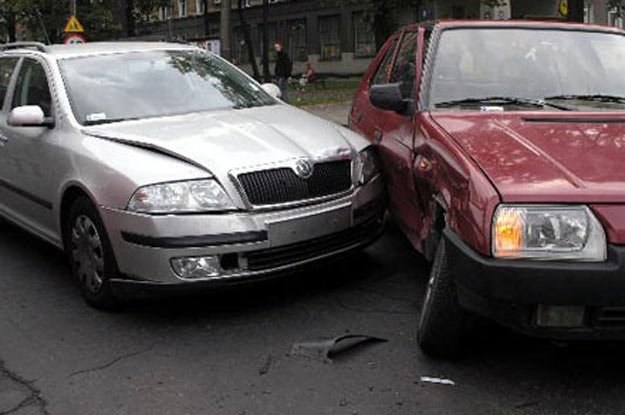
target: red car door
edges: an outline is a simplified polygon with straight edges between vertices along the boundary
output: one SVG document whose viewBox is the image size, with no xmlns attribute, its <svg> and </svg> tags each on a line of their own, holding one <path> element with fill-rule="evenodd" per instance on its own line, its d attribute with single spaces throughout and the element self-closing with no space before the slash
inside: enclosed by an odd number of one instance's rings
<svg viewBox="0 0 625 415">
<path fill-rule="evenodd" d="M 403 113 L 379 110 L 377 115 L 379 132 L 378 146 L 380 158 L 384 169 L 391 210 L 396 221 L 414 245 L 418 247 L 420 240 L 420 234 L 423 217 L 423 212 L 416 186 L 413 167 L 414 163 L 414 143 L 415 129 L 414 116 L 415 102 L 417 94 L 417 77 L 421 71 L 421 64 L 417 62 L 417 53 L 420 36 L 420 30 L 408 30 L 402 34 L 397 52 L 391 70 L 389 78 L 389 83 L 398 83 L 405 99 L 409 100 L 411 108 Z"/>
<path fill-rule="evenodd" d="M 399 38 L 399 34 L 391 36 L 382 47 L 370 66 L 361 83 L 353 103 L 349 118 L 349 125 L 351 129 L 361 134 L 373 143 L 377 141 L 381 130 L 380 119 L 384 118 L 386 111 L 381 110 L 373 106 L 370 101 L 369 90 L 372 85 L 386 84 L 389 80 L 390 72 L 397 48 Z"/>
</svg>

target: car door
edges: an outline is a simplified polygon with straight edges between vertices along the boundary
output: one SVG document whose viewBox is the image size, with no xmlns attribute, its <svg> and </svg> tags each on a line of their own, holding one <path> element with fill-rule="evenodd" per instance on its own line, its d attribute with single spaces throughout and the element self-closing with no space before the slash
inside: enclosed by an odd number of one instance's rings
<svg viewBox="0 0 625 415">
<path fill-rule="evenodd" d="M 412 242 L 418 241 L 422 222 L 422 210 L 413 174 L 414 158 L 414 136 L 415 132 L 414 111 L 417 92 L 417 68 L 421 67 L 417 63 L 417 54 L 419 38 L 419 30 L 411 30 L 403 33 L 400 40 L 399 47 L 390 72 L 389 83 L 398 83 L 403 97 L 408 100 L 411 106 L 411 110 L 402 112 L 384 111 L 379 123 L 380 130 L 378 144 L 378 150 L 384 169 L 391 210 L 396 221 Z"/>
<path fill-rule="evenodd" d="M 8 93 L 12 82 L 19 58 L 14 56 L 12 57 L 5 56 L 0 58 L 0 125 L 6 125 L 7 119 L 11 104 L 7 98 L 10 94 Z M 7 146 L 8 138 L 3 130 L 0 134 L 0 212 L 6 213 L 8 209 L 7 202 L 14 196 L 11 183 Z M 0 131 L 4 129 L 0 128 Z"/>
<path fill-rule="evenodd" d="M 365 76 L 354 101 L 349 119 L 350 128 L 365 136 L 370 142 L 376 142 L 381 136 L 381 131 L 380 118 L 386 117 L 386 111 L 380 110 L 372 105 L 370 101 L 369 90 L 373 85 L 387 84 L 389 81 L 390 72 L 396 52 L 400 35 L 393 35 L 382 47 L 378 55 L 372 64 L 372 68 Z"/>
<path fill-rule="evenodd" d="M 7 120 L 10 112 L 4 111 L 0 126 L 0 133 L 4 138 L 2 150 L 3 164 L 1 172 L 5 187 L 10 190 L 5 201 L 5 207 L 11 217 L 27 228 L 44 237 L 53 235 L 54 223 L 52 199 L 53 192 L 49 178 L 54 176 L 55 170 L 50 163 L 50 154 L 52 147 L 52 129 L 45 127 L 19 127 L 9 126 Z M 18 65 L 16 78 L 13 83 L 14 87 L 7 98 L 10 99 L 10 105 L 5 105 L 5 109 L 11 109 L 25 105 L 40 105 L 46 117 L 53 117 L 53 105 L 44 61 L 26 56 Z"/>
</svg>

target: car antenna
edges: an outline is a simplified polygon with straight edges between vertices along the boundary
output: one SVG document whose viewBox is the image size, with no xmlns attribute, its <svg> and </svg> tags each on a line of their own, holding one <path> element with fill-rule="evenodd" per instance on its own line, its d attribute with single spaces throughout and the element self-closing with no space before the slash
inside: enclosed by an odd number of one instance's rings
<svg viewBox="0 0 625 415">
<path fill-rule="evenodd" d="M 35 13 L 38 20 L 41 26 L 42 31 L 44 35 L 46 43 L 46 45 L 50 45 L 51 43 L 44 23 L 40 13 L 39 8 L 35 7 Z"/>
</svg>

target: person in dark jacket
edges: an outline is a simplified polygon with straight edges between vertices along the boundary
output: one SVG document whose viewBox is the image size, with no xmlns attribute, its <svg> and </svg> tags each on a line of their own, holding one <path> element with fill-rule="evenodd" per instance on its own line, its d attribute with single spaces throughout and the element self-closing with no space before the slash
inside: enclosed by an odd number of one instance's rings
<svg viewBox="0 0 625 415">
<path fill-rule="evenodd" d="M 283 50 L 281 43 L 277 43 L 273 46 L 276 52 L 276 60 L 274 72 L 277 84 L 280 89 L 281 93 L 281 99 L 286 102 L 288 102 L 287 89 L 287 84 L 288 80 L 291 76 L 292 68 L 292 64 L 287 54 Z"/>
</svg>

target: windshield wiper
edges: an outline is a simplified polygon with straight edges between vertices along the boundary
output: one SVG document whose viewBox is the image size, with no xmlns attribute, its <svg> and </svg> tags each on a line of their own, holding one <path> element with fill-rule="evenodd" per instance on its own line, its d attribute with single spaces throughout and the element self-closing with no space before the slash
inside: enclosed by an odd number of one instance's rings
<svg viewBox="0 0 625 415">
<path fill-rule="evenodd" d="M 111 118 L 92 120 L 86 120 L 84 123 L 85 126 L 89 126 L 106 124 L 127 121 L 136 120 L 140 118 L 133 117 L 135 118 L 128 117 L 130 118 Z"/>
<path fill-rule="evenodd" d="M 539 100 L 535 99 L 514 97 L 496 96 L 491 97 L 475 98 L 469 98 L 440 102 L 435 104 L 436 107 L 445 108 L 466 104 L 489 104 L 512 105 L 526 105 L 544 108 L 545 107 L 549 107 L 565 111 L 571 111 L 571 108 L 561 105 L 545 102 L 545 100 Z"/>
<path fill-rule="evenodd" d="M 570 100 L 591 101 L 602 102 L 621 103 L 625 103 L 625 96 L 618 96 L 601 94 L 597 94 L 579 95 L 570 94 L 568 95 L 559 95 L 547 97 L 543 98 L 546 100 Z"/>
</svg>

